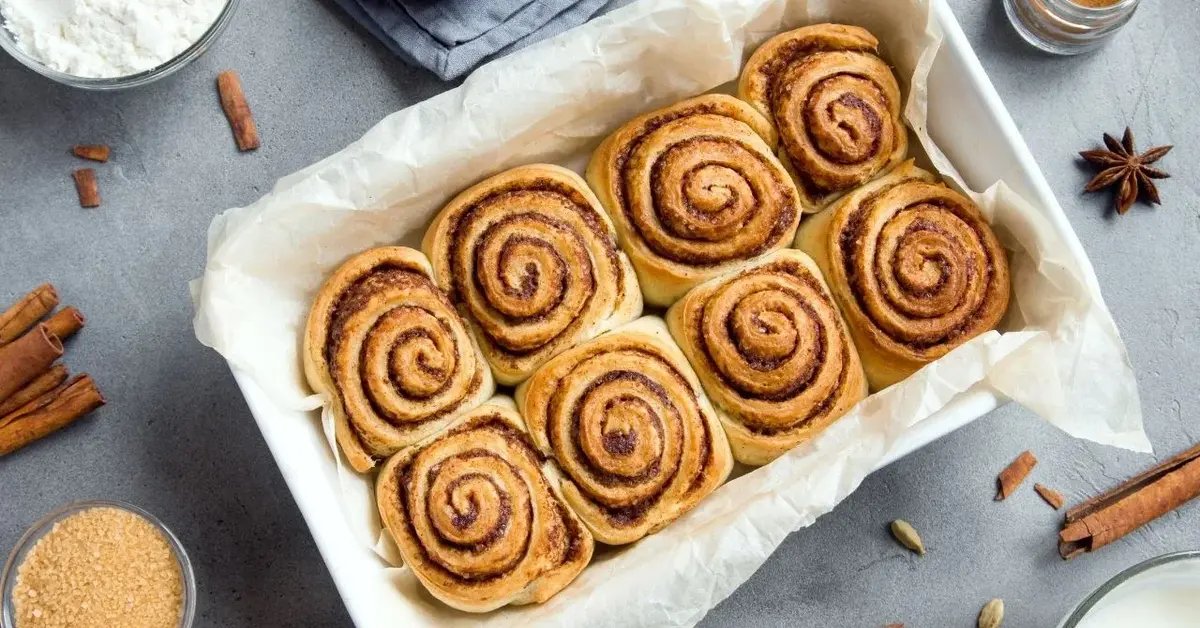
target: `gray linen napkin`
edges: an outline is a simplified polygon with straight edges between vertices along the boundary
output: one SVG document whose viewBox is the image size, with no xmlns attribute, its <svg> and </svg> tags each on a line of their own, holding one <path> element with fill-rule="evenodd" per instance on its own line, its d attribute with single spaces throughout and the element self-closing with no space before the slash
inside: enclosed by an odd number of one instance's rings
<svg viewBox="0 0 1200 628">
<path fill-rule="evenodd" d="M 487 60 L 557 34 L 584 22 L 599 10 L 609 0 L 334 0 L 349 14 L 402 59 L 430 70 L 445 80 L 454 79 Z"/>
</svg>

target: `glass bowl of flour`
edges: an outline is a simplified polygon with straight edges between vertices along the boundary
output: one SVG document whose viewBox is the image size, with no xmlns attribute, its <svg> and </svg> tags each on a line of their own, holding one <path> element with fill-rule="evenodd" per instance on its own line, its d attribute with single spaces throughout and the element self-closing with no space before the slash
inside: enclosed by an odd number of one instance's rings
<svg viewBox="0 0 1200 628">
<path fill-rule="evenodd" d="M 0 47 L 30 69 L 59 83 L 90 90 L 116 90 L 148 84 L 175 72 L 203 54 L 225 30 L 240 0 L 0 0 Z"/>
</svg>

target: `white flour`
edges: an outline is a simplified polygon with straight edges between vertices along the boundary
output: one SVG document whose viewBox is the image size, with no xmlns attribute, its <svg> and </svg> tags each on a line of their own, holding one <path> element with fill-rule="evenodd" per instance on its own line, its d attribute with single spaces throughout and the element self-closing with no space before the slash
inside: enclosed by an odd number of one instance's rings
<svg viewBox="0 0 1200 628">
<path fill-rule="evenodd" d="M 0 15 L 22 50 L 52 69 L 80 77 L 101 78 L 119 77 L 151 69 L 180 54 L 201 37 L 219 16 L 228 0 L 0 0 Z"/>
</svg>

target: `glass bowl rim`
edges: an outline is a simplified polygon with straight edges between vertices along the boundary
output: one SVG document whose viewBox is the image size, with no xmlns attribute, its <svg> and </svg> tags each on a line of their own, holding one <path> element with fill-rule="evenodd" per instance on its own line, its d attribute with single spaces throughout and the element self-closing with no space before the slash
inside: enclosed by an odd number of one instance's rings
<svg viewBox="0 0 1200 628">
<path fill-rule="evenodd" d="M 1142 561 L 1117 573 L 1087 595 L 1082 601 L 1078 603 L 1060 624 L 1061 628 L 1075 628 L 1097 604 L 1116 588 L 1135 577 L 1154 568 L 1173 563 L 1188 560 L 1200 560 L 1200 550 L 1185 550 L 1156 556 Z"/>
<path fill-rule="evenodd" d="M 100 91 L 120 90 L 148 84 L 169 76 L 184 67 L 204 53 L 226 30 L 241 0 L 226 0 L 221 12 L 200 38 L 179 54 L 155 67 L 132 74 L 116 77 L 98 78 L 82 77 L 52 69 L 20 49 L 13 36 L 4 25 L 4 20 L 0 17 L 0 47 L 22 65 L 37 73 L 58 83 L 85 90 Z"/>
<path fill-rule="evenodd" d="M 26 529 L 9 554 L 0 577 L 0 624 L 5 628 L 14 628 L 15 620 L 11 615 L 12 591 L 15 586 L 17 571 L 24 558 L 36 542 L 45 536 L 56 523 L 81 512 L 95 508 L 113 508 L 126 511 L 142 517 L 163 534 L 172 550 L 181 572 L 182 582 L 182 605 L 179 627 L 190 628 L 194 621 L 197 594 L 195 578 L 191 561 L 183 545 L 175 535 L 159 518 L 137 506 L 123 501 L 96 499 L 70 502 L 59 506 L 40 518 Z"/>
</svg>

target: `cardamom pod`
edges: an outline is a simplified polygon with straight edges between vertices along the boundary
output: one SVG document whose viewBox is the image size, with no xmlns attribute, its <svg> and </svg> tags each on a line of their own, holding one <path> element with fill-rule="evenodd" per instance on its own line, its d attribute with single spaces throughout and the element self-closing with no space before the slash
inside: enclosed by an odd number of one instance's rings
<svg viewBox="0 0 1200 628">
<path fill-rule="evenodd" d="M 981 610 L 978 620 L 978 628 L 1000 628 L 1004 615 L 1004 605 L 1003 600 L 996 598 L 986 603 Z"/>
<path fill-rule="evenodd" d="M 899 543 L 908 549 L 920 555 L 924 555 L 926 551 L 921 538 L 911 524 L 903 520 L 898 519 L 891 522 L 890 527 L 891 533 Z"/>
</svg>

